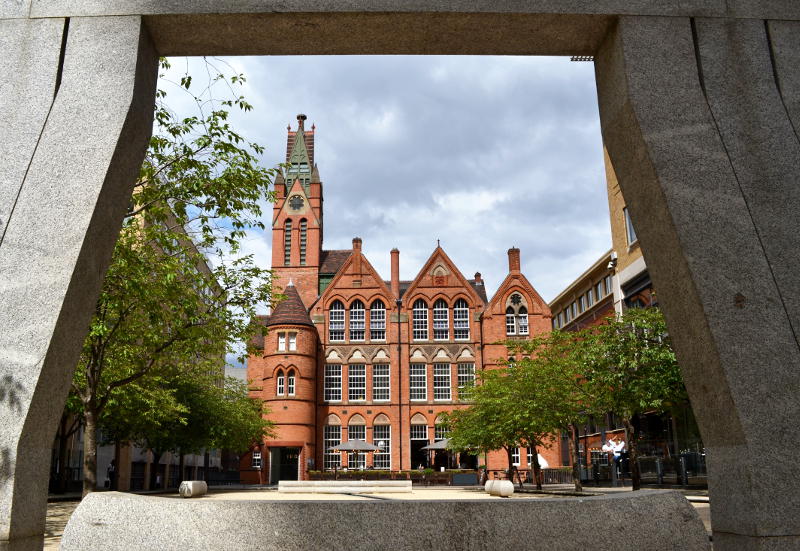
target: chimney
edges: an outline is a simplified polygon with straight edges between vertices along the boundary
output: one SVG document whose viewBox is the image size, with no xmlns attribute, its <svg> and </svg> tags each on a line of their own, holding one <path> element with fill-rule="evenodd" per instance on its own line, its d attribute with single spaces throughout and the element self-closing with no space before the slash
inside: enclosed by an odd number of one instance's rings
<svg viewBox="0 0 800 551">
<path fill-rule="evenodd" d="M 513 247 L 508 250 L 509 266 L 509 272 L 520 272 L 520 249 Z"/>
<path fill-rule="evenodd" d="M 299 114 L 297 115 L 298 125 L 298 131 L 303 130 L 304 128 L 304 122 L 307 118 L 308 117 L 304 114 Z"/>
<path fill-rule="evenodd" d="M 399 280 L 399 251 L 396 247 L 391 250 L 391 290 L 396 299 L 400 299 Z"/>
<path fill-rule="evenodd" d="M 355 237 L 352 241 L 352 249 L 354 257 L 354 269 L 355 273 L 359 275 L 362 273 L 361 262 L 361 251 L 362 241 L 360 237 Z"/>
<path fill-rule="evenodd" d="M 480 272 L 476 272 L 474 275 L 474 280 L 476 284 L 483 285 L 483 283 L 482 276 Z"/>
</svg>

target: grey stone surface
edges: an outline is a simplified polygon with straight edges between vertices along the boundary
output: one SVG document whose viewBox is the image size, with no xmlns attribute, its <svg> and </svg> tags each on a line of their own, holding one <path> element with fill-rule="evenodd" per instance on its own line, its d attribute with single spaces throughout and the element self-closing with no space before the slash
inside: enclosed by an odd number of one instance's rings
<svg viewBox="0 0 800 551">
<path fill-rule="evenodd" d="M 62 550 L 163 549 L 186 549 L 343 550 L 392 549 L 398 551 L 428 549 L 486 550 L 491 549 L 531 549 L 534 541 L 536 548 L 565 550 L 606 549 L 624 550 L 659 549 L 692 550 L 710 548 L 706 532 L 694 508 L 677 492 L 644 491 L 589 498 L 438 501 L 373 500 L 365 501 L 272 501 L 179 500 L 114 493 L 94 493 L 82 502 L 69 521 L 62 540 Z M 141 530 L 142 526 L 158 527 L 152 530 Z"/>
<path fill-rule="evenodd" d="M 157 58 L 139 17 L 118 18 L 73 18 L 70 25 L 61 85 L 35 151 L 25 153 L 33 156 L 0 247 L 0 372 L 4 393 L 0 408 L 0 545 L 7 549 L 24 549 L 41 544 L 46 503 L 50 447 L 99 288 L 151 130 Z M 2 76 L 6 82 L 25 77 L 25 73 Z M 13 83 L 12 90 L 25 85 Z M 24 33 L 15 38 L 26 40 Z"/>
<path fill-rule="evenodd" d="M 664 310 L 708 453 L 714 531 L 763 536 L 800 535 L 797 499 L 800 482 L 790 469 L 796 443 L 790 441 L 800 409 L 796 388 L 800 388 L 800 350 L 790 320 L 794 315 L 792 303 L 785 300 L 786 292 L 798 292 L 797 281 L 788 268 L 796 268 L 796 238 L 782 233 L 782 227 L 795 228 L 799 209 L 790 183 L 795 167 L 792 137 L 787 134 L 786 115 L 777 110 L 774 83 L 769 91 L 769 60 L 763 58 L 763 40 L 749 39 L 729 27 L 714 35 L 713 22 L 703 21 L 694 32 L 687 18 L 623 18 L 596 58 L 603 134 Z M 769 145 L 788 152 L 788 160 L 771 157 L 766 150 Z M 758 210 L 771 203 L 775 208 L 771 221 Z M 786 205 L 777 205 L 775 191 L 783 192 Z M 762 236 L 769 235 L 780 243 L 765 244 Z M 762 132 L 779 132 L 778 143 Z M 702 62 L 695 58 L 695 35 Z M 776 245 L 795 249 L 781 254 Z M 714 548 L 735 549 L 716 542 Z"/>
<path fill-rule="evenodd" d="M 775 71 L 780 94 L 785 107 L 789 115 L 795 134 L 800 134 L 800 22 L 790 21 L 768 21 L 767 26 Z"/>
<path fill-rule="evenodd" d="M 720 533 L 715 533 L 714 538 L 714 548 L 732 549 L 738 551 L 795 551 L 800 548 L 800 536 L 774 537 L 765 538 L 761 537 L 752 537 L 734 534 Z"/>
<path fill-rule="evenodd" d="M 0 19 L 7 18 L 24 18 L 28 17 L 32 0 L 5 0 L 0 3 Z"/>
<path fill-rule="evenodd" d="M 64 21 L 60 19 L 36 20 L 12 19 L 0 21 L 0 71 L 4 75 L 18 75 L 18 78 L 0 80 L 0 125 L 4 137 L 0 142 L 0 158 L 4 160 L 0 165 L 0 244 L 11 211 L 16 200 L 55 94 L 56 79 L 64 25 Z"/>
<path fill-rule="evenodd" d="M 182 481 L 179 488 L 179 494 L 185 498 L 199 497 L 208 493 L 208 484 L 204 481 Z"/>
</svg>

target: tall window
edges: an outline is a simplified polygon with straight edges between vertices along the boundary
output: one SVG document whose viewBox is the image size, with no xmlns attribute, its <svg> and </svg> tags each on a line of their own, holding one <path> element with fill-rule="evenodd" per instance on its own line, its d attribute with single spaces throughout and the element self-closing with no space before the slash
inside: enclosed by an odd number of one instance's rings
<svg viewBox="0 0 800 551">
<path fill-rule="evenodd" d="M 415 363 L 410 365 L 410 393 L 409 398 L 412 400 L 427 400 L 427 381 L 426 364 L 419 364 Z"/>
<path fill-rule="evenodd" d="M 286 333 L 278 333 L 278 351 L 286 351 Z"/>
<path fill-rule="evenodd" d="M 348 425 L 348 441 L 360 440 L 361 441 L 366 441 L 366 425 Z M 366 454 L 357 452 L 352 454 L 352 452 L 348 454 L 349 459 L 348 464 L 348 468 L 355 469 L 366 469 Z"/>
<path fill-rule="evenodd" d="M 348 367 L 348 399 L 352 401 L 366 400 L 366 368 L 365 364 L 350 364 Z"/>
<path fill-rule="evenodd" d="M 410 424 L 410 440 L 428 440 L 428 428 L 426 424 Z"/>
<path fill-rule="evenodd" d="M 516 466 L 520 466 L 520 451 L 519 447 L 514 447 L 516 448 L 512 448 L 512 464 Z"/>
<path fill-rule="evenodd" d="M 296 351 L 297 349 L 297 333 L 291 332 L 293 333 L 288 333 L 288 350 L 291 351 Z"/>
<path fill-rule="evenodd" d="M 603 296 L 603 292 L 602 290 L 603 284 L 602 280 L 595 285 L 595 301 L 600 301 Z"/>
<path fill-rule="evenodd" d="M 419 299 L 414 302 L 412 316 L 413 314 L 413 340 L 428 340 L 428 312 L 427 305 L 424 300 Z"/>
<path fill-rule="evenodd" d="M 434 363 L 434 400 L 451 400 L 451 382 L 450 363 Z"/>
<path fill-rule="evenodd" d="M 341 365 L 337 364 L 326 364 L 325 367 L 323 387 L 324 385 L 324 401 L 341 401 L 342 397 L 342 380 Z"/>
<path fill-rule="evenodd" d="M 391 425 L 373 425 L 373 445 L 378 446 L 380 450 L 373 453 L 373 466 L 377 469 L 391 469 Z"/>
<path fill-rule="evenodd" d="M 439 299 L 434 303 L 433 314 L 433 323 L 434 339 L 439 340 L 445 340 L 449 338 L 449 324 L 448 305 L 443 299 Z"/>
<path fill-rule="evenodd" d="M 578 309 L 581 313 L 585 311 L 586 310 L 586 306 L 585 297 L 581 295 L 578 300 Z"/>
<path fill-rule="evenodd" d="M 291 260 L 291 240 L 292 222 L 290 218 L 285 221 L 284 238 L 284 265 L 289 267 Z"/>
<path fill-rule="evenodd" d="M 516 333 L 515 313 L 512 306 L 508 306 L 506 310 L 506 331 L 507 335 L 515 335 Z"/>
<path fill-rule="evenodd" d="M 389 364 L 375 364 L 373 367 L 373 401 L 388 401 L 390 398 L 390 379 Z"/>
<path fill-rule="evenodd" d="M 528 326 L 528 315 L 527 310 L 525 306 L 520 306 L 517 318 L 519 334 L 522 335 L 528 335 L 529 331 Z"/>
<path fill-rule="evenodd" d="M 287 392 L 289 396 L 295 396 L 295 381 L 296 377 L 294 369 L 292 370 L 288 373 L 287 382 Z"/>
<path fill-rule="evenodd" d="M 527 458 L 526 456 L 527 461 L 527 465 L 532 468 L 533 462 L 533 457 L 532 453 L 533 449 L 532 447 L 528 447 L 527 450 Z"/>
<path fill-rule="evenodd" d="M 332 447 L 341 444 L 341 425 L 325 425 L 323 434 L 324 454 L 324 469 L 332 469 L 340 467 L 341 455 L 339 452 L 327 451 Z"/>
<path fill-rule="evenodd" d="M 459 299 L 455 302 L 453 311 L 454 329 L 454 338 L 458 340 L 465 340 L 469 339 L 469 309 L 467 303 L 464 299 Z"/>
<path fill-rule="evenodd" d="M 283 371 L 279 369 L 277 377 L 277 382 L 276 395 L 281 396 L 285 395 L 285 377 Z"/>
<path fill-rule="evenodd" d="M 604 278 L 605 293 L 606 295 L 611 294 L 613 290 L 612 287 L 612 277 L 613 276 L 609 275 Z"/>
<path fill-rule="evenodd" d="M 251 468 L 260 470 L 262 467 L 262 451 L 253 451 L 251 458 Z"/>
<path fill-rule="evenodd" d="M 385 340 L 386 336 L 386 311 L 384 303 L 380 300 L 375 300 L 372 304 L 370 310 L 370 340 Z"/>
<path fill-rule="evenodd" d="M 434 440 L 437 441 L 443 440 L 449 437 L 449 430 L 447 426 L 443 424 L 435 424 L 435 436 Z"/>
<path fill-rule="evenodd" d="M 364 340 L 365 334 L 365 308 L 363 303 L 359 299 L 352 302 L 350 309 L 350 341 L 360 341 Z"/>
<path fill-rule="evenodd" d="M 459 399 L 468 399 L 469 391 L 474 385 L 475 375 L 475 367 L 474 363 L 458 363 L 457 383 L 459 391 Z"/>
<path fill-rule="evenodd" d="M 587 307 L 591 307 L 594 303 L 592 290 L 590 288 L 586 293 L 586 295 Z"/>
<path fill-rule="evenodd" d="M 637 237 L 628 210 L 626 206 L 623 210 L 626 228 L 627 241 L 629 246 L 633 244 L 637 241 Z"/>
<path fill-rule="evenodd" d="M 307 223 L 306 219 L 301 219 L 300 224 L 300 234 L 299 238 L 300 250 L 300 265 L 305 267 L 306 263 L 306 255 L 307 233 Z"/>
<path fill-rule="evenodd" d="M 336 300 L 331 304 L 329 312 L 329 341 L 344 341 L 345 314 L 343 302 Z"/>
</svg>

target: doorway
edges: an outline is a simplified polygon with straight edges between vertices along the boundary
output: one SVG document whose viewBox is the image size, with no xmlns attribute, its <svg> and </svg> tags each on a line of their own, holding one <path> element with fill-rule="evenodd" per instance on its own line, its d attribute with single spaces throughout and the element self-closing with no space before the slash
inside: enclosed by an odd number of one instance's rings
<svg viewBox="0 0 800 551">
<path fill-rule="evenodd" d="M 292 447 L 275 447 L 270 449 L 270 484 L 276 484 L 281 480 L 298 480 L 299 470 L 299 466 L 300 448 Z"/>
</svg>

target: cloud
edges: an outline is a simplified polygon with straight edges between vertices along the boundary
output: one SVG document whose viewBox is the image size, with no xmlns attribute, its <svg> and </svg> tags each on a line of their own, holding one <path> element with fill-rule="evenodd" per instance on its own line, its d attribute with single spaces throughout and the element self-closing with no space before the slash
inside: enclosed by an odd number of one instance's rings
<svg viewBox="0 0 800 551">
<path fill-rule="evenodd" d="M 234 113 L 231 122 L 249 138 L 267 147 L 262 161 L 269 167 L 284 161 L 287 123 L 296 126 L 295 115 L 304 112 L 317 127 L 315 153 L 325 192 L 325 249 L 350 248 L 352 236 L 361 236 L 370 262 L 388 279 L 390 248 L 401 249 L 401 278 L 412 279 L 436 246 L 437 239 L 467 277 L 480 270 L 491 295 L 507 272 L 506 250 L 514 245 L 521 249 L 524 272 L 546 300 L 552 299 L 611 246 L 601 140 L 592 63 L 573 63 L 564 58 L 468 56 L 301 56 L 293 57 L 232 58 L 224 61 L 249 78 L 243 92 L 256 109 L 249 113 Z M 271 265 L 269 232 L 265 235 L 249 235 L 244 247 L 266 266 Z M 192 59 L 190 66 L 199 74 L 201 62 Z M 269 229 L 271 209 L 266 208 L 264 221 Z"/>
</svg>

